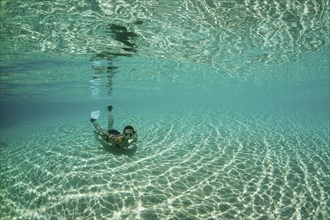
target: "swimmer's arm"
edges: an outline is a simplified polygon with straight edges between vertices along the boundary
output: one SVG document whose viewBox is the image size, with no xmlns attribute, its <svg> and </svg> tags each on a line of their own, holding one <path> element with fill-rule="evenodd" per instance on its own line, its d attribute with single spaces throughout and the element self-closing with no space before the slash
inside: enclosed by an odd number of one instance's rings
<svg viewBox="0 0 330 220">
<path fill-rule="evenodd" d="M 127 139 L 121 135 L 119 136 L 118 136 L 114 138 L 113 139 L 114 143 L 120 148 L 127 148 L 129 145 L 129 143 Z"/>
<path fill-rule="evenodd" d="M 124 148 L 124 149 L 128 148 L 131 144 L 133 140 L 134 139 L 128 139 L 121 135 L 121 136 L 116 137 L 115 140 L 116 145 L 120 148 Z"/>
</svg>

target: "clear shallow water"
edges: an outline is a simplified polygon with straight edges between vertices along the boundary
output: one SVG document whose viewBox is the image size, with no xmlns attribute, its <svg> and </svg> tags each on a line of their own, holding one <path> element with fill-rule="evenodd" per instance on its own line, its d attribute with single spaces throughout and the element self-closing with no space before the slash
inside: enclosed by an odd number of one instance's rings
<svg viewBox="0 0 330 220">
<path fill-rule="evenodd" d="M 11 1 L 1 1 L 1 143 L 1 178 L 0 197 L 3 204 L 0 209 L 0 216 L 5 219 L 276 219 L 329 219 L 329 214 L 329 97 L 329 6 L 327 1 L 284 2 L 250 1 L 241 2 L 191 1 L 73 1 L 69 3 L 60 1 Z M 90 111 L 102 109 L 100 121 L 105 126 L 106 118 L 105 105 L 114 104 L 115 124 L 118 130 L 131 123 L 139 133 L 137 148 L 126 152 L 104 147 L 93 134 L 89 121 Z"/>
<path fill-rule="evenodd" d="M 263 111 L 259 109 L 253 113 L 226 108 L 172 109 L 156 112 L 155 109 L 149 111 L 140 106 L 132 119 L 120 121 L 124 124 L 133 122 L 137 125 L 140 136 L 137 151 L 121 152 L 117 150 L 105 150 L 92 134 L 87 118 L 82 113 L 75 116 L 50 119 L 37 123 L 29 123 L 18 129 L 10 129 L 1 134 L 7 145 L 2 147 L 2 185 L 2 197 L 6 204 L 1 210 L 8 217 L 18 216 L 23 219 L 40 218 L 87 218 L 106 219 L 110 218 L 175 219 L 254 219 L 258 218 L 275 219 L 327 219 L 329 211 L 329 131 L 328 118 L 298 110 L 294 112 L 281 109 L 277 111 Z M 125 118 L 125 114 L 114 108 L 114 115 L 120 119 Z M 102 117 L 103 125 L 107 119 Z"/>
</svg>

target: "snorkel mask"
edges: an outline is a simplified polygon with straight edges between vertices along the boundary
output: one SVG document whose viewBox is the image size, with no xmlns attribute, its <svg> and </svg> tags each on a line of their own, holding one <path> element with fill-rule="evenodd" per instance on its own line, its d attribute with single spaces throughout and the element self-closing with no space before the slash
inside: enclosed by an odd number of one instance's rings
<svg viewBox="0 0 330 220">
<path fill-rule="evenodd" d="M 132 139 L 134 135 L 136 132 L 135 132 L 133 127 L 129 125 L 125 127 L 123 131 L 123 136 L 128 139 Z"/>
</svg>

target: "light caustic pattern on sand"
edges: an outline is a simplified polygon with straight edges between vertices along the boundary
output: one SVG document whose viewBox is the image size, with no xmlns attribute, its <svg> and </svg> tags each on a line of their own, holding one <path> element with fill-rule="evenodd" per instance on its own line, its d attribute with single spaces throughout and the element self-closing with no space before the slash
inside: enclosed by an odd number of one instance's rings
<svg viewBox="0 0 330 220">
<path fill-rule="evenodd" d="M 4 203 L 0 210 L 4 219 L 18 218 L 60 219 L 64 218 L 99 219 L 298 219 L 327 219 L 329 215 L 329 169 L 327 165 L 329 158 L 329 126 L 323 118 L 293 114 L 285 116 L 273 113 L 259 114 L 223 111 L 205 113 L 182 112 L 143 116 L 134 119 L 139 126 L 139 140 L 137 150 L 130 153 L 113 150 L 104 150 L 99 142 L 95 139 L 87 122 L 55 122 L 40 124 L 35 128 L 16 130 L 15 135 L 9 131 L 2 133 L 2 139 L 6 142 L 1 149 L 1 198 Z"/>
</svg>

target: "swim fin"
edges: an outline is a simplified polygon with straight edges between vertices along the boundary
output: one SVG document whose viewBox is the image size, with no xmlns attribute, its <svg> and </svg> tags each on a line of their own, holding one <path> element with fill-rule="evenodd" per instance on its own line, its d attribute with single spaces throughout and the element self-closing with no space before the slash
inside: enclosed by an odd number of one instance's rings
<svg viewBox="0 0 330 220">
<path fill-rule="evenodd" d="M 98 110 L 96 111 L 92 111 L 91 114 L 91 118 L 94 119 L 98 119 L 100 114 L 100 111 Z"/>
</svg>

